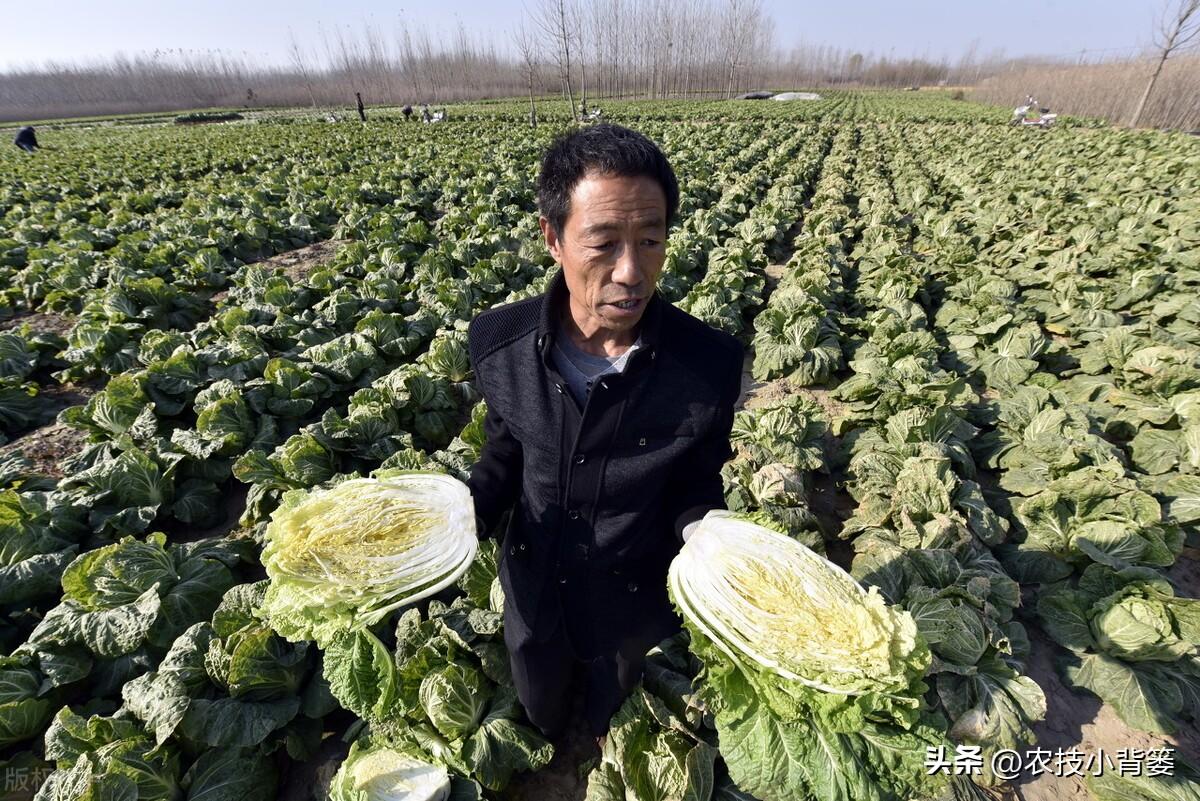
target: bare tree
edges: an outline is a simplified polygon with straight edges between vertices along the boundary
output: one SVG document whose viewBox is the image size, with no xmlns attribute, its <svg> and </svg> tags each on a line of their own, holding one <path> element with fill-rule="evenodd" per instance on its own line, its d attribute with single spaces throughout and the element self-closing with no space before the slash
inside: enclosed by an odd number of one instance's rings
<svg viewBox="0 0 1200 801">
<path fill-rule="evenodd" d="M 312 107 L 316 108 L 317 104 L 306 56 L 295 36 L 294 32 L 289 27 L 289 47 L 288 54 L 291 65 L 299 74 L 307 90 Z"/>
<path fill-rule="evenodd" d="M 737 72 L 745 66 L 750 57 L 749 51 L 754 36 L 762 20 L 763 12 L 761 0 L 727 0 L 721 20 L 719 38 L 727 69 L 726 98 L 732 98 Z"/>
<path fill-rule="evenodd" d="M 1130 127 L 1136 127 L 1140 121 L 1147 102 L 1152 93 L 1166 62 L 1171 55 L 1185 50 L 1193 46 L 1200 34 L 1200 0 L 1176 0 L 1176 5 L 1172 13 L 1165 9 L 1154 35 L 1154 45 L 1158 55 L 1153 72 L 1130 120 Z"/>
<path fill-rule="evenodd" d="M 576 122 L 580 121 L 575 103 L 571 79 L 572 52 L 574 48 L 577 27 L 573 19 L 572 8 L 568 0 L 542 0 L 533 17 L 539 27 L 554 43 L 556 47 L 555 51 L 564 93 L 571 109 L 572 118 Z"/>
<path fill-rule="evenodd" d="M 393 78 L 395 71 L 389 47 L 383 34 L 374 25 L 364 24 L 363 38 L 366 46 L 366 59 L 369 72 L 375 83 L 373 88 L 374 94 L 389 97 L 394 96 Z"/>
<path fill-rule="evenodd" d="M 537 128 L 537 116 L 533 89 L 534 79 L 537 68 L 537 43 L 527 26 L 529 21 L 527 17 L 523 17 L 520 24 L 513 32 L 513 41 L 516 47 L 527 83 L 530 107 L 529 116 L 531 128 Z"/>
<path fill-rule="evenodd" d="M 422 90 L 419 59 L 409 27 L 400 22 L 396 35 L 401 69 L 408 79 L 411 93 L 414 99 L 422 98 Z"/>
<path fill-rule="evenodd" d="M 585 28 L 584 39 L 589 48 L 594 78 L 594 94 L 598 97 L 611 96 L 614 90 L 615 80 L 615 73 L 618 67 L 613 50 L 620 20 L 620 0 L 592 0 L 581 8 Z"/>
<path fill-rule="evenodd" d="M 773 23 L 762 0 L 528 0 L 529 12 L 505 38 L 474 34 L 462 22 L 444 31 L 397 16 L 390 36 L 367 25 L 326 24 L 306 40 L 299 29 L 289 32 L 281 65 L 256 63 L 246 54 L 171 48 L 79 63 L 54 63 L 0 72 L 0 120 L 240 105 L 247 102 L 247 87 L 253 87 L 255 106 L 344 106 L 357 90 L 377 103 L 434 102 L 520 96 L 530 98 L 531 123 L 547 113 L 537 96 L 559 89 L 578 120 L 577 89 L 593 104 L 603 97 L 726 97 L 752 87 L 887 86 L 949 82 L 973 85 L 973 97 L 995 103 L 1031 91 L 1066 113 L 1128 121 L 1138 106 L 1137 125 L 1200 130 L 1200 56 L 1183 52 L 1200 38 L 1200 0 L 1170 0 L 1180 11 L 1164 18 L 1158 50 L 1140 57 L 1092 57 L 1082 66 L 1079 56 L 1013 59 L 998 50 L 980 53 L 978 43 L 967 43 L 960 59 L 850 50 L 808 41 L 784 50 L 772 38 Z"/>
</svg>

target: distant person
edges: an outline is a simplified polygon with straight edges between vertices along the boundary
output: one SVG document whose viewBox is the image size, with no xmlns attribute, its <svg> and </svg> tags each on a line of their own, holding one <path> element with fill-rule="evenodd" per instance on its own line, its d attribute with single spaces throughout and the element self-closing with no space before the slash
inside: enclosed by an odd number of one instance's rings
<svg viewBox="0 0 1200 801">
<path fill-rule="evenodd" d="M 403 107 L 402 112 L 405 118 L 406 122 L 411 121 L 412 116 L 413 112 L 412 106 L 407 104 Z"/>
<path fill-rule="evenodd" d="M 39 148 L 35 133 L 35 129 L 31 126 L 24 126 L 18 130 L 13 143 L 18 147 L 26 151 L 31 153 Z"/>
<path fill-rule="evenodd" d="M 367 120 L 363 101 L 359 92 L 356 92 L 357 111 L 361 121 L 364 122 Z"/>
<path fill-rule="evenodd" d="M 422 119 L 423 123 L 431 123 L 432 117 L 427 104 L 423 104 L 422 109 Z"/>
</svg>

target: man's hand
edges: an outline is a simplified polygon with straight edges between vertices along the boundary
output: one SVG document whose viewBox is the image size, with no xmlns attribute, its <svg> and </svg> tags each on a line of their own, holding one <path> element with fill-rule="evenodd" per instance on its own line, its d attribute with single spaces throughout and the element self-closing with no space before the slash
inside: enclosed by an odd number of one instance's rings
<svg viewBox="0 0 1200 801">
<path fill-rule="evenodd" d="M 685 525 L 682 530 L 681 534 L 683 542 L 686 543 L 691 535 L 700 524 L 701 520 L 697 520 Z"/>
</svg>

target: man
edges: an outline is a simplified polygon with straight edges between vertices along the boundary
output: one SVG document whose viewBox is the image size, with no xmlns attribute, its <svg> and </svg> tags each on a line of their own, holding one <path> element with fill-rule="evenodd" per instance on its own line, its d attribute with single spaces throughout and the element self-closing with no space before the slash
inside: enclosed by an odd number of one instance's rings
<svg viewBox="0 0 1200 801">
<path fill-rule="evenodd" d="M 645 136 L 621 127 L 603 124 L 575 131 L 554 142 L 544 156 L 538 186 L 541 231 L 560 269 L 544 295 L 483 312 L 470 323 L 469 346 L 476 379 L 489 408 L 485 422 L 487 442 L 469 480 L 482 535 L 493 533 L 505 512 L 512 509 L 502 541 L 500 577 L 505 594 L 505 633 L 516 689 L 533 723 L 553 738 L 564 730 L 570 713 L 572 677 L 584 683 L 586 723 L 596 737 L 605 733 L 611 716 L 640 679 L 645 652 L 680 627 L 666 593 L 667 567 L 683 542 L 685 528 L 724 503 L 720 467 L 731 455 L 729 438 L 742 368 L 742 346 L 733 339 L 668 304 L 654 292 L 664 262 L 668 227 L 679 203 L 676 177 L 662 152 Z"/>
<path fill-rule="evenodd" d="M 31 153 L 37 150 L 39 146 L 36 139 L 35 130 L 32 126 L 24 126 L 19 129 L 14 139 L 14 144 L 24 150 Z"/>
</svg>

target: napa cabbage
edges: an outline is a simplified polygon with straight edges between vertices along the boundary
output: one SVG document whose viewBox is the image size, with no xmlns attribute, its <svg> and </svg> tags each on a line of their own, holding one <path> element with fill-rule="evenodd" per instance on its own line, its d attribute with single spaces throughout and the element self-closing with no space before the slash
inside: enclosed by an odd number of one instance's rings
<svg viewBox="0 0 1200 801">
<path fill-rule="evenodd" d="M 1063 667 L 1068 684 L 1092 692 L 1108 702 L 1122 719 L 1139 729 L 1171 733 L 1176 730 L 1182 720 L 1198 718 L 1200 710 L 1200 636 L 1200 600 L 1177 597 L 1170 581 L 1150 567 L 1128 567 L 1118 570 L 1098 562 L 1087 567 L 1074 586 L 1059 584 L 1039 597 L 1037 611 L 1047 633 L 1073 654 Z"/>
<path fill-rule="evenodd" d="M 945 725 L 923 709 L 924 675 L 932 657 L 910 613 L 888 605 L 876 589 L 865 589 L 848 574 L 787 536 L 721 512 L 709 512 L 670 566 L 669 591 L 691 636 L 691 651 L 704 662 L 700 692 L 715 718 L 722 754 L 738 787 L 754 795 L 779 801 L 810 799 L 900 799 L 922 795 L 939 781 L 922 770 L 925 746 L 941 744 Z"/>
<path fill-rule="evenodd" d="M 389 747 L 362 748 L 356 743 L 334 777 L 329 790 L 330 801 L 446 801 L 450 792 L 450 780 L 446 767 L 436 766 Z"/>
<path fill-rule="evenodd" d="M 477 551 L 473 506 L 468 488 L 457 479 L 437 472 L 393 471 L 371 479 L 354 479 L 312 492 L 293 491 L 285 494 L 267 529 L 262 561 L 271 582 L 264 600 L 262 615 L 278 633 L 292 641 L 313 640 L 325 645 L 337 631 L 375 624 L 395 609 L 438 592 L 456 581 L 470 565 Z"/>
</svg>

